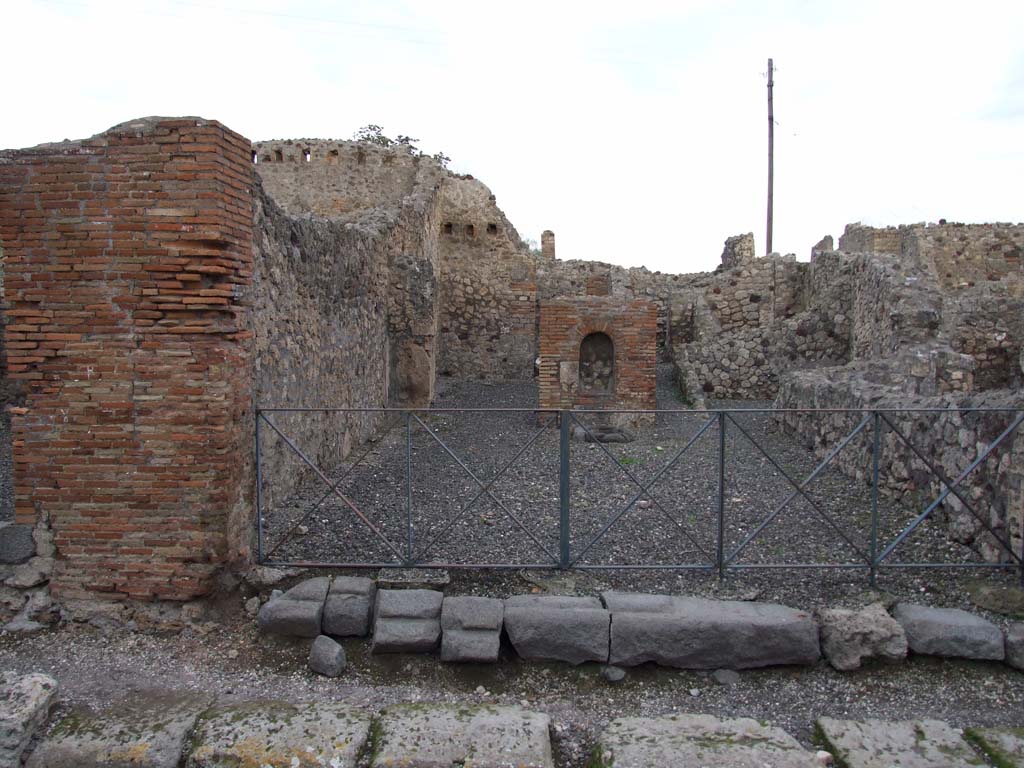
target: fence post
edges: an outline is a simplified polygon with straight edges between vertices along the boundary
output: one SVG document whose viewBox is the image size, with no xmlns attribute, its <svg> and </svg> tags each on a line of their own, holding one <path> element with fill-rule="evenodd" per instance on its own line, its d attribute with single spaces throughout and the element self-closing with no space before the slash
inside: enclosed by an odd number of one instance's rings
<svg viewBox="0 0 1024 768">
<path fill-rule="evenodd" d="M 262 564 L 263 560 L 262 489 L 261 444 L 261 436 L 260 423 L 261 417 L 259 408 L 255 408 L 255 451 L 256 473 L 256 505 L 257 527 L 257 562 Z"/>
<path fill-rule="evenodd" d="M 412 413 L 406 410 L 405 415 L 406 439 L 406 507 L 407 529 L 407 545 L 406 566 L 413 566 L 414 532 L 412 510 L 412 448 L 411 425 Z"/>
<path fill-rule="evenodd" d="M 879 516 L 878 504 L 879 492 L 879 465 L 881 445 L 880 441 L 881 433 L 881 418 L 877 409 L 874 413 L 873 449 L 872 454 L 872 486 L 870 536 L 870 568 L 869 583 L 873 589 L 876 585 L 878 564 L 877 559 Z"/>
<path fill-rule="evenodd" d="M 562 410 L 559 415 L 560 427 L 560 523 L 559 531 L 560 551 L 559 569 L 567 569 L 570 564 L 570 484 L 569 480 L 570 466 L 570 411 Z"/>
<path fill-rule="evenodd" d="M 718 412 L 719 431 L 718 472 L 718 498 L 717 513 L 718 517 L 717 550 L 717 560 L 719 580 L 724 579 L 726 574 L 725 549 L 724 537 L 725 533 L 724 519 L 725 507 L 725 438 L 726 416 L 724 411 Z"/>
</svg>

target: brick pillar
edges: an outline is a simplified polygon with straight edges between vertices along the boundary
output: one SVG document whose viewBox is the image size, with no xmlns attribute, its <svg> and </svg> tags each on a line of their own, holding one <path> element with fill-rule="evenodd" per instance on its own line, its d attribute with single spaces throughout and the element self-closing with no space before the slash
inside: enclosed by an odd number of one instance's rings
<svg viewBox="0 0 1024 768">
<path fill-rule="evenodd" d="M 50 519 L 59 553 L 51 586 L 58 598 L 86 598 L 104 592 L 108 599 L 188 599 L 205 593 L 217 568 L 231 557 L 245 557 L 251 434 L 251 358 L 247 308 L 242 299 L 252 274 L 251 143 L 212 120 L 155 118 L 121 125 L 91 139 L 0 153 L 0 232 L 4 253 L 8 324 L 5 329 L 9 377 L 22 387 L 22 406 L 12 411 L 16 519 L 30 524 L 42 516 Z"/>
<path fill-rule="evenodd" d="M 553 231 L 549 230 L 545 230 L 541 235 L 541 254 L 544 259 L 553 261 L 556 257 L 555 250 L 555 235 Z"/>
</svg>

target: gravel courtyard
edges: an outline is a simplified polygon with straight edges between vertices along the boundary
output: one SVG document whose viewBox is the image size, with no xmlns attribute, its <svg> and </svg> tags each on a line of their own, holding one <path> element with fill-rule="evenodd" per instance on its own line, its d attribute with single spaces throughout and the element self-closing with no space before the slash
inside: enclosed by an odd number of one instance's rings
<svg viewBox="0 0 1024 768">
<path fill-rule="evenodd" d="M 394 563 L 409 551 L 410 521 L 415 559 L 424 564 L 550 567 L 559 555 L 559 437 L 557 425 L 538 426 L 533 383 L 491 384 L 442 380 L 434 408 L 519 408 L 517 412 L 433 412 L 412 423 L 412 515 L 407 511 L 405 421 L 395 413 L 392 429 L 375 442 L 354 449 L 348 461 L 327 475 L 391 545 L 384 544 L 327 485 L 307 471 L 297 493 L 264 514 L 265 552 L 273 562 Z M 718 533 L 718 430 L 714 423 L 695 439 L 709 416 L 692 412 L 659 413 L 654 426 L 635 429 L 636 441 L 620 444 L 571 443 L 571 556 L 578 571 L 557 577 L 618 588 L 698 593 L 721 592 L 714 570 Z M 726 430 L 724 550 L 732 554 L 788 497 L 794 497 L 732 561 L 728 581 L 732 587 L 814 606 L 867 585 L 867 572 L 845 568 L 812 571 L 787 567 L 795 563 L 860 565 L 870 546 L 871 487 L 828 468 L 806 487 L 807 500 L 783 474 L 800 484 L 819 462 L 764 412 L 734 412 Z M 894 551 L 888 562 L 969 563 L 977 558 L 971 550 L 948 539 L 942 520 L 928 521 Z M 1002 580 L 1013 575 L 980 569 L 938 572 L 883 570 L 879 583 L 895 591 L 926 592 L 933 583 L 981 576 Z M 921 510 L 903 507 L 882 496 L 879 505 L 879 550 L 888 545 Z M 460 576 L 473 591 L 502 594 L 510 576 L 496 569 Z M 668 366 L 659 368 L 659 408 L 682 410 Z M 490 489 L 491 499 L 425 427 L 429 428 Z M 871 451 L 870 430 L 865 430 L 843 450 Z M 717 403 L 714 408 L 769 408 L 771 403 Z M 274 413 L 270 417 L 287 434 L 290 414 Z M 579 421 L 590 429 L 596 425 L 594 415 L 580 415 Z M 290 454 L 296 472 L 304 471 L 300 459 Z M 323 415 L 323 428 L 330 429 L 333 415 Z M 850 414 L 851 432 L 860 417 Z M 769 569 L 742 570 L 755 564 Z"/>
</svg>

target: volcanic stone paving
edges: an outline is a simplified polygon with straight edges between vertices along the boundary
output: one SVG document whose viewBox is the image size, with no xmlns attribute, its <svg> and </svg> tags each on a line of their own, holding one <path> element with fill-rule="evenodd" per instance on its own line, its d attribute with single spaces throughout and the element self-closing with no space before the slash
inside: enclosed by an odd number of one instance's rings
<svg viewBox="0 0 1024 768">
<path fill-rule="evenodd" d="M 395 563 L 398 552 L 422 562 L 552 564 L 559 554 L 559 462 L 557 425 L 540 423 L 532 412 L 475 413 L 434 412 L 412 419 L 411 483 L 407 485 L 404 418 L 397 418 L 381 439 L 356 448 L 342 466 L 326 470 L 338 489 L 377 528 L 387 545 L 362 523 L 348 505 L 315 476 L 292 498 L 265 513 L 266 550 L 271 560 Z M 680 564 L 710 567 L 716 558 L 718 479 L 718 428 L 713 423 L 681 457 L 677 455 L 709 420 L 703 412 L 660 413 L 654 426 L 637 430 L 635 442 L 620 445 L 571 442 L 571 557 L 581 565 Z M 733 561 L 734 565 L 795 562 L 863 563 L 870 545 L 870 487 L 827 468 L 803 489 L 817 508 L 791 484 L 805 479 L 819 462 L 785 433 L 770 415 L 747 411 L 734 414 L 726 429 L 725 550 L 729 555 L 789 498 L 789 502 Z M 434 407 L 535 408 L 535 388 L 531 382 L 494 385 L 453 381 L 442 387 Z M 975 559 L 972 552 L 947 540 L 942 524 L 926 524 L 895 549 L 890 560 L 964 562 Z M 879 548 L 886 546 L 920 510 L 900 507 L 880 499 Z M 659 371 L 659 406 L 682 408 L 665 368 Z M 843 451 L 871 451 L 867 431 L 853 440 Z M 619 574 L 621 584 L 637 589 L 639 575 Z M 595 428 L 599 417 L 578 413 L 578 421 Z M 917 576 L 889 572 L 887 579 L 911 579 Z M 337 428 L 331 417 L 324 416 L 323 429 Z M 287 414 L 280 414 L 281 428 L 287 433 Z M 411 487 L 411 510 L 407 508 L 407 492 Z"/>
</svg>

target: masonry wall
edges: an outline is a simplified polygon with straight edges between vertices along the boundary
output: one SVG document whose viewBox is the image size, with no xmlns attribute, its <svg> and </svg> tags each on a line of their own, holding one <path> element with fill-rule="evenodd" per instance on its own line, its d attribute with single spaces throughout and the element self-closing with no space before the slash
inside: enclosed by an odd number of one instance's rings
<svg viewBox="0 0 1024 768">
<path fill-rule="evenodd" d="M 488 380 L 530 379 L 533 375 L 537 340 L 537 257 L 527 251 L 518 234 L 496 205 L 494 196 L 486 186 L 472 178 L 448 177 L 440 189 L 440 302 L 439 311 L 440 341 L 438 369 L 442 374 Z"/>
<path fill-rule="evenodd" d="M 387 314 L 389 345 L 389 400 L 392 404 L 426 406 L 432 398 L 439 344 L 438 334 L 440 298 L 439 189 L 448 173 L 432 159 L 416 155 L 409 146 L 386 147 L 350 141 L 306 140 L 263 141 L 253 145 L 254 166 L 269 197 L 291 216 L 324 218 L 345 229 L 351 247 L 379 254 L 388 272 Z"/>
<path fill-rule="evenodd" d="M 386 248 L 389 232 L 359 233 L 331 219 L 289 216 L 258 185 L 255 197 L 254 238 L 255 275 L 252 290 L 255 403 L 264 408 L 381 408 L 387 406 L 389 379 L 388 303 L 390 290 Z M 266 417 L 320 468 L 329 472 L 380 427 L 384 414 L 353 412 L 343 413 L 266 413 Z M 267 423 L 261 425 L 262 502 L 265 510 L 274 509 L 314 472 Z"/>
<path fill-rule="evenodd" d="M 24 390 L 24 405 L 11 410 L 16 516 L 21 523 L 50 522 L 58 554 L 50 585 L 57 596 L 184 600 L 206 593 L 220 564 L 247 556 L 245 477 L 251 409 L 251 331 L 247 325 L 246 290 L 252 275 L 252 167 L 249 141 L 210 120 L 153 118 L 124 124 L 91 139 L 0 153 L 0 238 L 3 244 L 8 323 L 5 330 L 9 377 Z"/>
</svg>

